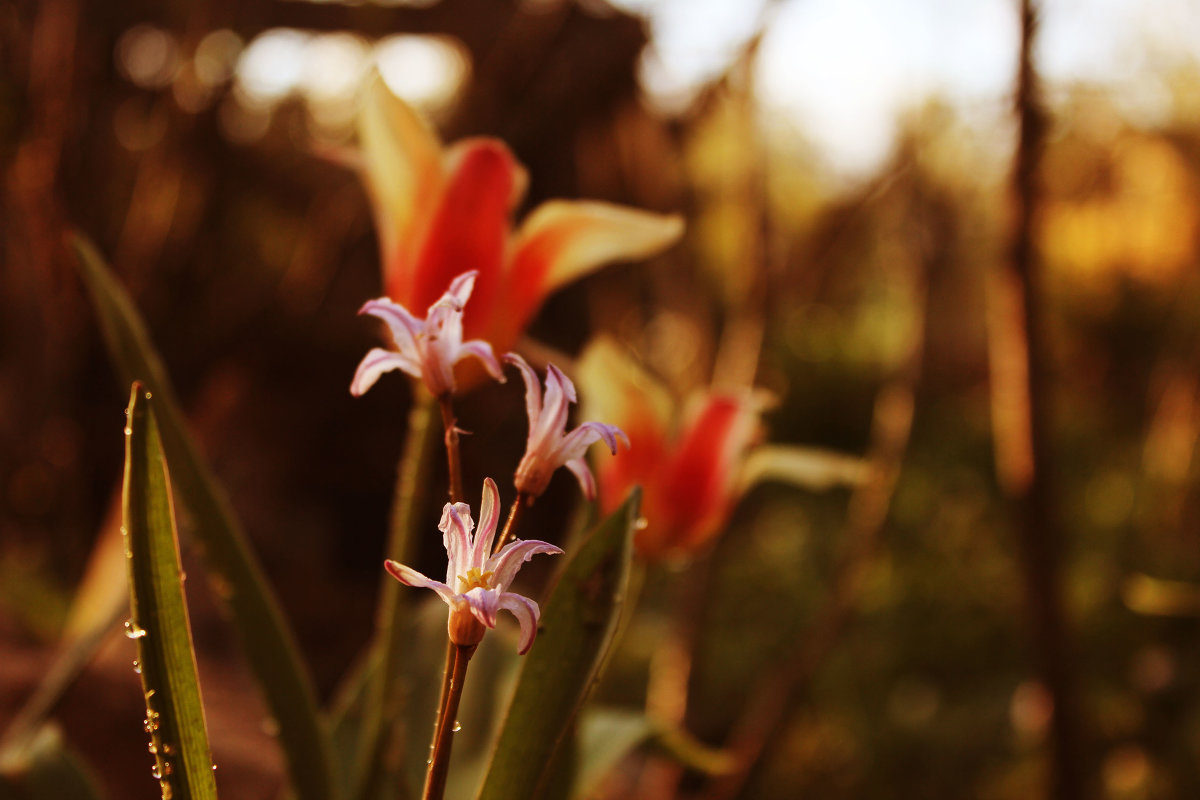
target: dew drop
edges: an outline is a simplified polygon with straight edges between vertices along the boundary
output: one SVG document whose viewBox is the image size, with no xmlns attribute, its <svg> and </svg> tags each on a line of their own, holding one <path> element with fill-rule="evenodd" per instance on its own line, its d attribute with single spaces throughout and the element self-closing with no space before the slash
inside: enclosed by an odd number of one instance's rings
<svg viewBox="0 0 1200 800">
<path fill-rule="evenodd" d="M 159 767 L 157 763 L 152 767 L 152 776 L 153 778 L 161 780 L 163 776 L 163 774 Z"/>
<path fill-rule="evenodd" d="M 634 524 L 635 530 L 645 530 L 648 526 L 648 520 L 644 517 L 639 517 Z"/>
<path fill-rule="evenodd" d="M 126 638 L 137 639 L 144 637 L 147 633 L 146 630 L 139 627 L 131 620 L 127 620 L 124 625 Z"/>
<path fill-rule="evenodd" d="M 132 434 L 132 429 L 129 425 L 124 428 L 124 433 L 127 437 L 128 436 Z"/>
<path fill-rule="evenodd" d="M 456 720 L 452 728 L 452 732 L 457 732 L 461 731 L 462 727 L 461 722 Z"/>
<path fill-rule="evenodd" d="M 136 674 L 142 674 L 142 666 L 138 660 L 133 660 L 133 669 Z"/>
<path fill-rule="evenodd" d="M 171 755 L 173 752 L 173 747 L 168 743 L 164 743 L 161 748 L 164 755 Z"/>
<path fill-rule="evenodd" d="M 217 766 L 215 763 L 211 765 L 212 770 L 215 771 L 217 770 Z"/>
<path fill-rule="evenodd" d="M 158 749 L 152 740 L 148 745 L 148 752 L 153 755 L 155 755 L 158 753 Z"/>
</svg>

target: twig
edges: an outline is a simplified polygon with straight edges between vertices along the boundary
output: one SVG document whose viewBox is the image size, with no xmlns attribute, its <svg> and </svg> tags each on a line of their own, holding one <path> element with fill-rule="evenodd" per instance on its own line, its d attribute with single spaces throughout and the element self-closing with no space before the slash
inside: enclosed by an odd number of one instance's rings
<svg viewBox="0 0 1200 800">
<path fill-rule="evenodd" d="M 1028 606 L 1040 671 L 1055 706 L 1050 730 L 1053 743 L 1053 796 L 1062 800 L 1075 800 L 1085 796 L 1080 739 L 1059 574 L 1062 534 L 1052 481 L 1048 417 L 1049 379 L 1042 323 L 1037 256 L 1034 243 L 1034 226 L 1039 204 L 1038 165 L 1044 144 L 1045 120 L 1039 105 L 1038 78 L 1032 61 L 1037 27 L 1033 0 L 1021 0 L 1021 38 L 1016 103 L 1019 131 L 1011 188 L 1015 220 L 1008 263 L 992 286 L 993 314 L 990 321 L 993 379 L 993 431 L 1000 482 L 1017 513 Z"/>
</svg>

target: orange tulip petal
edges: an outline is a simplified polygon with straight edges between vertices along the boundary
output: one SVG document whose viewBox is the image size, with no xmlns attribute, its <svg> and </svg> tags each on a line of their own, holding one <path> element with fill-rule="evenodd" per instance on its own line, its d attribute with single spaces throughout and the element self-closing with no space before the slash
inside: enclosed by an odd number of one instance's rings
<svg viewBox="0 0 1200 800">
<path fill-rule="evenodd" d="M 368 84 L 357 120 L 360 154 L 360 169 L 372 200 L 384 263 L 384 283 L 393 299 L 412 309 L 410 292 L 402 285 L 404 276 L 412 276 L 417 242 L 442 181 L 442 159 L 441 144 L 424 119 L 413 109 L 391 92 L 377 74 Z"/>
<path fill-rule="evenodd" d="M 620 427 L 629 437 L 630 447 L 600 462 L 598 474 L 601 508 L 606 514 L 620 505 L 633 485 L 647 485 L 665 460 L 667 439 L 673 404 L 665 388 L 644 370 L 611 338 L 600 335 L 587 347 L 577 363 L 575 373 L 580 388 L 581 418 L 600 419 Z"/>
<path fill-rule="evenodd" d="M 637 545 L 644 556 L 653 557 L 674 551 L 694 549 L 707 541 L 720 530 L 732 509 L 739 461 L 758 431 L 757 409 L 751 399 L 730 395 L 716 394 L 708 397 L 702 408 L 684 432 L 667 463 L 661 466 L 656 480 L 647 490 L 647 516 L 651 526 L 638 534 Z"/>
<path fill-rule="evenodd" d="M 505 288 L 506 322 L 516 331 L 522 330 L 547 295 L 559 287 L 611 262 L 647 258 L 673 244 L 682 234 L 684 224 L 678 216 L 657 214 L 601 202 L 553 200 L 541 205 L 530 214 L 515 237 L 513 260 Z"/>
<path fill-rule="evenodd" d="M 486 335 L 501 280 L 514 197 L 523 180 L 523 172 L 506 146 L 498 140 L 481 138 L 461 141 L 448 152 L 449 175 L 416 261 L 411 303 L 417 307 L 424 307 L 436 300 L 455 276 L 468 269 L 479 271 L 470 307 L 464 318 L 465 338 L 473 338 Z M 492 341 L 495 346 L 503 348 L 509 343 Z"/>
</svg>

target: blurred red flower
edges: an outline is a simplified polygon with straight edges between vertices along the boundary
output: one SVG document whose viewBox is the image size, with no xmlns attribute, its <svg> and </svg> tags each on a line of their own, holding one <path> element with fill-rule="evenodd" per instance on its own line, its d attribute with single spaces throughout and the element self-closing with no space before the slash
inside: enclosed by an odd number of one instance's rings
<svg viewBox="0 0 1200 800">
<path fill-rule="evenodd" d="M 707 543 L 723 529 L 745 483 L 741 480 L 744 458 L 759 437 L 761 400 L 754 391 L 706 391 L 694 396 L 681 417 L 663 388 L 621 352 L 613 342 L 601 339 L 588 346 L 577 368 L 588 416 L 598 416 L 617 425 L 628 434 L 631 446 L 602 463 L 598 471 L 601 509 L 606 513 L 616 508 L 634 485 L 642 485 L 645 526 L 637 532 L 635 543 L 639 555 L 650 560 L 692 553 Z"/>
</svg>

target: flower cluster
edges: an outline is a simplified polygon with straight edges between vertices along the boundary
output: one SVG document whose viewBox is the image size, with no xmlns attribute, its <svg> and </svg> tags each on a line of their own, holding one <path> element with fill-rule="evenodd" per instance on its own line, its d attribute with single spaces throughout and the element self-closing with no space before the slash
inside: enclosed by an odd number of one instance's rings
<svg viewBox="0 0 1200 800">
<path fill-rule="evenodd" d="M 521 564 L 536 553 L 562 553 L 558 547 L 539 540 L 514 540 L 492 554 L 499 514 L 499 499 L 496 484 L 489 477 L 484 484 L 478 530 L 473 533 L 474 524 L 468 504 L 461 502 L 446 503 L 440 525 L 448 558 L 446 582 L 434 580 L 409 567 L 389 559 L 385 565 L 389 573 L 406 585 L 433 589 L 450 607 L 448 630 L 453 643 L 467 647 L 479 643 L 486 628 L 494 628 L 499 608 L 513 612 L 521 626 L 521 654 L 533 644 L 540 609 L 532 599 L 507 591 Z M 477 274 L 471 271 L 456 277 L 441 298 L 430 307 L 425 321 L 418 319 L 400 305 L 384 297 L 367 303 L 361 311 L 381 318 L 390 329 L 396 350 L 373 348 L 361 362 L 350 387 L 356 397 L 370 389 L 384 372 L 398 369 L 421 381 L 435 396 L 445 399 L 455 391 L 454 365 L 470 355 L 480 360 L 496 380 L 505 380 L 490 344 L 481 340 L 462 341 L 463 313 Z M 518 368 L 524 378 L 529 428 L 526 450 L 513 477 L 519 502 L 532 500 L 544 493 L 554 472 L 563 465 L 575 475 L 587 499 L 596 497 L 596 481 L 584 458 L 588 446 L 601 440 L 616 454 L 619 441 L 629 445 L 628 437 L 617 427 L 597 422 L 585 422 L 567 434 L 566 429 L 569 407 L 578 398 L 573 383 L 558 367 L 548 364 L 544 396 L 535 370 L 519 356 L 510 352 L 504 359 Z"/>
<path fill-rule="evenodd" d="M 461 502 L 456 429 L 450 402 L 455 393 L 477 385 L 485 374 L 503 383 L 503 369 L 495 354 L 513 346 L 549 292 L 607 263 L 650 256 L 672 244 L 682 233 L 681 219 L 598 202 L 555 200 L 536 208 L 515 231 L 510 217 L 527 184 L 525 173 L 503 142 L 488 138 L 468 139 L 444 149 L 422 117 L 375 80 L 367 92 L 358 121 L 359 166 L 375 212 L 381 247 L 385 296 L 367 302 L 359 312 L 381 319 L 390 331 L 391 348 L 373 347 L 360 363 L 350 386 L 355 397 L 367 392 L 388 371 L 401 371 L 418 380 L 442 404 L 453 500 L 445 505 L 440 526 L 448 558 L 447 579 L 439 582 L 395 561 L 386 562 L 387 571 L 404 585 L 434 589 L 450 608 L 448 625 L 451 641 L 465 647 L 478 643 L 502 607 L 517 616 L 521 629 L 521 653 L 532 645 L 540 612 L 534 601 L 508 590 L 521 564 L 534 554 L 562 552 L 543 541 L 507 541 L 512 533 L 507 524 L 496 549 L 500 498 L 494 481 L 485 481 L 477 532 L 468 506 Z M 577 400 L 575 385 L 559 367 L 548 365 L 543 387 L 533 367 L 511 352 L 503 358 L 518 369 L 524 382 L 529 425 L 526 449 L 514 473 L 515 512 L 544 493 L 555 471 L 563 465 L 574 474 L 587 500 L 597 497 L 597 482 L 584 457 L 589 446 L 602 441 L 613 454 L 631 441 L 619 427 L 587 421 L 567 432 L 569 409 Z M 424 320 L 410 311 L 427 307 Z"/>
</svg>

